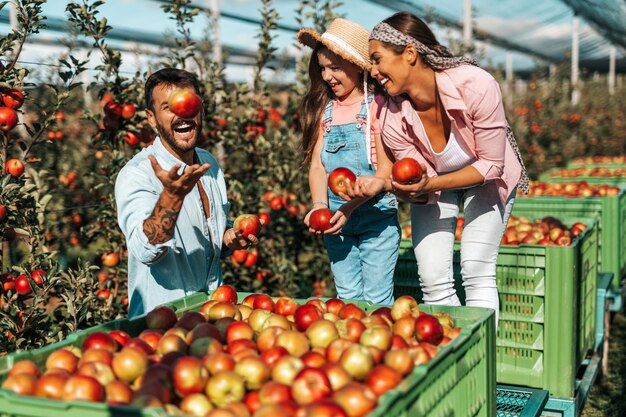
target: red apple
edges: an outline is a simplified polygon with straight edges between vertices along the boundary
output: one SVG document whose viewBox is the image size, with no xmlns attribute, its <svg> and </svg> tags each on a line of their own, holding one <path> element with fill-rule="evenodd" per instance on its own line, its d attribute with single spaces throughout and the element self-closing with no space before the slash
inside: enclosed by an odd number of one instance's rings
<svg viewBox="0 0 626 417">
<path fill-rule="evenodd" d="M 271 312 L 275 311 L 274 310 L 274 302 L 270 296 L 266 294 L 258 294 L 253 303 L 253 304 L 252 308 L 256 310 L 257 309 L 265 310 Z"/>
<path fill-rule="evenodd" d="M 64 348 L 53 351 L 46 360 L 46 370 L 57 369 L 63 369 L 72 374 L 76 371 L 78 365 L 79 359 L 73 352 L 67 349 Z"/>
<path fill-rule="evenodd" d="M 353 378 L 360 380 L 364 380 L 371 371 L 374 366 L 374 360 L 371 352 L 367 347 L 357 344 L 352 344 L 343 352 L 339 360 L 339 362 Z"/>
<path fill-rule="evenodd" d="M 329 380 L 324 371 L 316 368 L 308 368 L 304 367 L 296 376 L 291 387 L 291 393 L 294 400 L 300 405 L 304 405 L 313 403 L 331 395 L 332 389 Z"/>
<path fill-rule="evenodd" d="M 44 270 L 40 269 L 36 269 L 31 272 L 31 277 L 36 284 L 41 285 L 42 285 L 46 277 L 46 273 Z"/>
<path fill-rule="evenodd" d="M 309 326 L 314 322 L 323 318 L 323 314 L 318 308 L 313 305 L 309 304 L 304 304 L 306 305 L 299 306 L 294 313 L 294 321 L 299 331 L 306 331 Z"/>
<path fill-rule="evenodd" d="M 246 356 L 235 365 L 234 371 L 244 379 L 247 389 L 252 390 L 260 389 L 270 377 L 271 372 L 270 368 L 264 360 L 257 356 Z"/>
<path fill-rule="evenodd" d="M 24 171 L 24 164 L 20 160 L 16 159 L 10 159 L 6 161 L 5 167 L 5 171 L 13 177 L 18 177 L 22 175 Z M 2 128 L 1 113 L 0 114 L 0 130 L 4 130 Z M 2 107 L 0 107 L 1 112 Z"/>
<path fill-rule="evenodd" d="M 358 383 L 351 383 L 341 389 L 333 394 L 333 399 L 348 413 L 349 417 L 363 417 L 369 413 L 376 405 L 378 400 L 376 394 L 366 385 Z"/>
<path fill-rule="evenodd" d="M 247 238 L 249 235 L 258 236 L 261 228 L 261 224 L 258 216 L 253 214 L 240 214 L 235 220 L 233 226 L 234 230 L 239 233 L 243 236 Z"/>
<path fill-rule="evenodd" d="M 329 174 L 328 179 L 328 186 L 333 193 L 337 195 L 341 192 L 342 193 L 346 193 L 349 186 L 355 183 L 357 178 L 355 174 L 349 169 L 344 167 L 340 167 L 335 169 Z"/>
<path fill-rule="evenodd" d="M 245 382 L 243 378 L 234 371 L 222 371 L 212 376 L 209 380 L 206 386 L 206 393 L 212 403 L 220 407 L 222 407 L 231 402 L 240 401 L 244 398 L 245 390 Z"/>
<path fill-rule="evenodd" d="M 394 302 L 391 309 L 391 315 L 394 321 L 396 321 L 403 317 L 407 316 L 418 317 L 420 312 L 417 302 L 413 297 L 406 295 L 397 298 Z"/>
<path fill-rule="evenodd" d="M 117 343 L 113 337 L 109 333 L 100 331 L 96 331 L 86 336 L 83 342 L 82 349 L 84 351 L 88 349 L 96 348 L 101 349 L 107 350 L 113 353 L 117 351 Z"/>
<path fill-rule="evenodd" d="M 2 100 L 4 104 L 7 108 L 16 109 L 20 108 L 24 101 L 24 96 L 23 92 L 15 88 L 11 88 L 2 94 Z"/>
<path fill-rule="evenodd" d="M 215 408 L 207 396 L 199 393 L 195 393 L 184 397 L 180 403 L 179 408 L 186 414 L 194 416 L 205 416 Z"/>
<path fill-rule="evenodd" d="M 127 346 L 117 353 L 113 359 L 112 366 L 113 370 L 118 378 L 124 382 L 131 383 L 147 370 L 148 366 L 148 355 L 143 351 L 136 348 Z"/>
<path fill-rule="evenodd" d="M 213 375 L 223 371 L 230 371 L 234 370 L 236 364 L 232 356 L 226 353 L 222 352 L 217 352 L 215 353 L 211 353 L 205 356 L 202 361 L 205 368 Z"/>
<path fill-rule="evenodd" d="M 130 119 L 135 115 L 136 111 L 136 107 L 134 104 L 130 103 L 125 103 L 122 105 L 121 116 L 122 118 L 126 119 Z"/>
<path fill-rule="evenodd" d="M 198 114 L 202 107 L 202 99 L 191 89 L 180 89 L 172 92 L 168 101 L 168 107 L 177 116 L 187 119 L 192 118 Z"/>
<path fill-rule="evenodd" d="M 93 377 L 81 375 L 74 375 L 68 379 L 64 387 L 63 399 L 67 401 L 73 401 L 77 400 L 84 401 L 101 402 L 104 398 L 104 387 Z"/>
<path fill-rule="evenodd" d="M 423 170 L 419 163 L 415 159 L 411 158 L 404 158 L 395 162 L 392 167 L 392 177 L 394 181 L 405 184 L 409 184 L 416 181 L 420 179 Z"/>
<path fill-rule="evenodd" d="M 312 212 L 309 218 L 309 224 L 312 229 L 319 232 L 323 232 L 331 227 L 332 225 L 330 221 L 334 214 L 334 212 L 327 208 L 322 208 L 316 210 Z"/>
<path fill-rule="evenodd" d="M 384 364 L 394 369 L 398 372 L 403 376 L 409 374 L 413 369 L 415 365 L 412 357 L 408 349 L 398 349 L 396 350 L 391 350 L 385 353 L 384 360 Z"/>
<path fill-rule="evenodd" d="M 443 337 L 443 328 L 438 319 L 430 314 L 423 314 L 416 318 L 415 323 L 415 336 L 418 341 L 438 345 L 441 341 Z"/>
<path fill-rule="evenodd" d="M 37 382 L 35 396 L 57 400 L 61 400 L 63 396 L 65 384 L 70 377 L 69 373 L 56 372 L 43 375 Z"/>
<path fill-rule="evenodd" d="M 7 376 L 11 376 L 20 373 L 28 373 L 36 377 L 40 377 L 40 371 L 37 365 L 31 360 L 24 359 L 19 361 L 15 362 L 9 371 Z"/>
<path fill-rule="evenodd" d="M 308 326 L 306 330 L 306 335 L 310 343 L 311 347 L 315 348 L 318 347 L 325 349 L 331 342 L 339 337 L 339 333 L 334 323 L 324 319 L 317 319 Z"/>
<path fill-rule="evenodd" d="M 11 131 L 17 124 L 18 120 L 18 116 L 16 111 L 11 108 L 7 107 L 0 107 L 0 130 L 6 132 Z"/>
<path fill-rule="evenodd" d="M 38 378 L 33 375 L 29 373 L 19 373 L 8 377 L 2 384 L 2 388 L 8 390 L 12 391 L 20 395 L 35 395 L 37 388 Z"/>
<path fill-rule="evenodd" d="M 204 390 L 209 378 L 208 370 L 202 365 L 202 361 L 198 358 L 189 356 L 182 357 L 176 361 L 172 370 L 172 378 L 173 386 L 177 394 L 182 398 L 188 395 L 198 393 L 204 392 Z"/>
<path fill-rule="evenodd" d="M 354 318 L 349 318 L 345 319 L 341 319 L 334 323 L 338 331 L 339 336 L 353 342 L 359 342 L 361 335 L 366 328 L 362 321 L 358 319 Z"/>
<path fill-rule="evenodd" d="M 341 309 L 345 304 L 346 303 L 342 300 L 337 298 L 332 298 L 326 301 L 327 311 L 334 314 L 338 316 Z"/>
<path fill-rule="evenodd" d="M 15 288 L 19 295 L 25 295 L 29 294 L 32 290 L 32 288 L 29 280 L 27 276 L 23 274 L 17 277 L 15 281 Z"/>
<path fill-rule="evenodd" d="M 210 299 L 223 302 L 230 302 L 236 304 L 238 300 L 237 291 L 231 286 L 226 284 L 222 284 L 215 289 L 211 295 Z M 243 262 L 244 258 L 241 262 Z"/>
<path fill-rule="evenodd" d="M 366 378 L 365 382 L 378 397 L 382 395 L 399 384 L 403 377 L 398 371 L 386 365 L 377 365 Z"/>
</svg>

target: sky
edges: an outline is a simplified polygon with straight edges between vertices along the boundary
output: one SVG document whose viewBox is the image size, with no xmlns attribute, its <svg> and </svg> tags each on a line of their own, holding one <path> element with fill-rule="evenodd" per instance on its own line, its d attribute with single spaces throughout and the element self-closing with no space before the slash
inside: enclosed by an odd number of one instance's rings
<svg viewBox="0 0 626 417">
<path fill-rule="evenodd" d="M 563 55 L 571 44 L 572 13 L 560 0 L 473 0 L 474 26 L 519 43 L 530 48 L 537 48 Z M 154 0 L 107 0 L 100 10 L 100 15 L 107 18 L 110 25 L 116 29 L 131 29 L 153 35 L 155 40 L 161 39 L 168 30 L 172 31 L 175 26 L 161 8 L 161 3 Z M 344 0 L 337 12 L 369 29 L 396 11 L 382 5 L 383 1 Z M 222 17 L 220 21 L 220 34 L 222 43 L 254 50 L 258 42 L 255 36 L 257 29 L 255 25 Z M 421 8 L 435 8 L 439 14 L 459 22 L 463 15 L 463 0 L 411 0 Z M 581 43 L 588 57 L 607 57 L 608 43 L 602 40 L 584 21 L 581 26 Z M 220 0 L 222 11 L 258 19 L 261 0 Z M 504 67 L 506 52 L 501 48 L 478 42 L 477 45 L 482 64 L 491 67 Z M 44 47 L 28 42 L 22 56 L 24 61 L 41 62 L 58 55 L 63 49 L 48 45 Z M 279 22 L 290 27 L 297 27 L 294 11 L 299 2 L 295 0 L 274 0 L 273 5 L 280 17 Z M 286 30 L 276 30 L 275 35 L 275 46 L 293 55 L 298 53 L 295 43 L 295 32 Z M 44 15 L 64 19 L 66 0 L 49 0 L 44 6 Z M 237 81 L 245 81 L 251 78 L 251 68 L 244 66 L 228 65 L 226 72 L 228 78 Z M 452 39 L 461 39 L 461 34 L 457 31 L 431 24 L 441 43 L 446 44 Z M 533 67 L 537 61 L 526 55 L 513 52 L 512 56 L 514 69 L 525 70 Z M 145 58 L 125 54 L 122 70 L 132 73 L 139 66 L 145 65 Z M 191 27 L 193 36 L 202 37 L 206 28 L 205 19 L 199 19 Z M 60 34 L 47 31 L 35 36 L 40 39 L 57 39 Z M 112 46 L 133 47 L 130 43 L 110 41 Z M 196 4 L 210 6 L 213 0 L 195 0 Z M 0 34 L 6 33 L 9 29 L 7 24 L 0 24 Z M 99 63 L 95 56 L 90 64 L 94 66 Z M 409 1 L 397 1 L 410 5 Z"/>
</svg>

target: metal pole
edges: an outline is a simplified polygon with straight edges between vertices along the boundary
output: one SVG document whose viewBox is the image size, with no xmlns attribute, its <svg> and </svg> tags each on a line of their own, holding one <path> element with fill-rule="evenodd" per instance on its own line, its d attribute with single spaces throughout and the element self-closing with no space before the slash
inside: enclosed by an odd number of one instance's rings
<svg viewBox="0 0 626 417">
<path fill-rule="evenodd" d="M 616 79 L 615 75 L 616 69 L 616 47 L 612 45 L 609 51 L 609 63 L 608 86 L 608 91 L 611 96 L 615 93 L 615 83 Z"/>
<path fill-rule="evenodd" d="M 222 47 L 220 37 L 220 30 L 219 26 L 220 20 L 220 0 L 208 0 L 210 3 L 211 14 L 212 14 L 214 24 L 213 33 L 213 51 L 214 61 L 221 65 L 222 63 Z"/>
<path fill-rule="evenodd" d="M 580 92 L 578 88 L 579 74 L 579 39 L 580 17 L 574 14 L 572 25 L 572 43 L 571 66 L 571 77 L 572 93 L 571 102 L 574 106 L 579 102 L 580 98 Z"/>
<path fill-rule="evenodd" d="M 513 90 L 512 86 L 513 80 L 513 56 L 511 52 L 507 50 L 506 54 L 505 69 L 505 84 L 506 100 L 508 105 L 510 105 L 513 94 Z"/>
<path fill-rule="evenodd" d="M 17 8 L 17 0 L 11 0 L 10 2 L 9 17 L 11 30 L 14 31 L 18 29 Z"/>
<path fill-rule="evenodd" d="M 472 45 L 472 0 L 464 0 L 464 10 L 463 33 L 463 42 L 466 49 L 466 54 L 467 56 Z"/>
<path fill-rule="evenodd" d="M 213 60 L 221 67 L 223 63 L 222 52 L 222 48 L 220 36 L 220 0 L 207 0 L 208 6 L 210 7 L 213 24 Z M 222 142 L 218 142 L 216 145 L 216 155 L 220 166 L 224 166 L 225 160 L 225 150 Z M 216 103 L 220 105 L 220 97 L 219 94 L 216 98 Z"/>
</svg>

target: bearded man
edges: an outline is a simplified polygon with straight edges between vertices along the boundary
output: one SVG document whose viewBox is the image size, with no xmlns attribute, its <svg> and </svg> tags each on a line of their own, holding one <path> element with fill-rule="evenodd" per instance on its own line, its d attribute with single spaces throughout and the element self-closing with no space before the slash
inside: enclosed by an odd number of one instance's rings
<svg viewBox="0 0 626 417">
<path fill-rule="evenodd" d="M 119 225 L 126 238 L 128 257 L 129 318 L 140 315 L 160 305 L 196 292 L 212 290 L 222 283 L 220 256 L 234 249 L 241 249 L 258 242 L 254 236 L 244 237 L 235 232 L 228 218 L 229 207 L 224 176 L 215 157 L 207 151 L 197 147 L 202 128 L 203 108 L 191 118 L 182 118 L 173 113 L 167 104 L 171 95 L 175 90 L 187 90 L 200 96 L 199 82 L 191 72 L 173 68 L 164 68 L 152 74 L 145 82 L 146 114 L 150 125 L 158 134 L 152 145 L 146 147 L 124 166 L 116 179 L 115 194 Z"/>
</svg>

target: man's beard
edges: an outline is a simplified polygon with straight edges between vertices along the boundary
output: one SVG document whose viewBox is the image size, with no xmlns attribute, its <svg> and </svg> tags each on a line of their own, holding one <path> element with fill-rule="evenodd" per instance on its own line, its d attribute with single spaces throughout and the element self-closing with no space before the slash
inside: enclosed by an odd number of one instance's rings
<svg viewBox="0 0 626 417">
<path fill-rule="evenodd" d="M 176 141 L 173 136 L 173 127 L 169 131 L 165 129 L 161 124 L 157 122 L 156 126 L 159 137 L 169 145 L 177 154 L 182 155 L 189 151 L 194 149 L 198 143 L 201 134 L 202 128 L 202 121 L 201 119 L 195 128 L 195 134 L 193 140 L 189 142 L 185 142 L 186 147 L 181 147 Z M 174 127 L 178 121 L 172 124 Z"/>
</svg>

